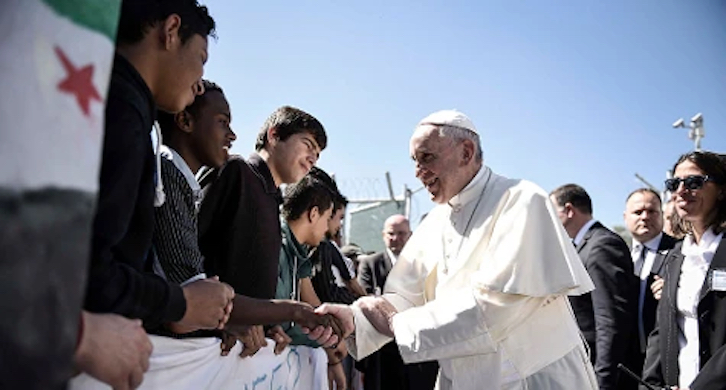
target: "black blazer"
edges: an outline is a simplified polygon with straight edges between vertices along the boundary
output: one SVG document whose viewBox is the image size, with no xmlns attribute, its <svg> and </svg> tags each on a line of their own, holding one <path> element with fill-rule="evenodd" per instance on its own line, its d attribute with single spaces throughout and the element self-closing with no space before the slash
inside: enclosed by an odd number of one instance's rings
<svg viewBox="0 0 726 390">
<path fill-rule="evenodd" d="M 280 253 L 282 246 L 282 237 L 279 208 L 282 198 L 266 162 L 258 154 L 253 154 L 247 161 L 238 156 L 232 156 L 218 174 L 212 171 L 211 175 L 218 175 L 211 184 L 204 198 L 199 212 L 198 221 L 199 247 L 205 258 L 205 269 L 208 275 L 217 275 L 222 281 L 231 285 L 237 294 L 263 299 L 273 299 L 275 295 L 278 278 Z"/>
<path fill-rule="evenodd" d="M 645 348 L 647 344 L 647 338 L 654 328 L 656 320 L 656 311 L 658 302 L 651 291 L 650 287 L 655 280 L 655 275 L 665 278 L 665 263 L 668 253 L 674 246 L 677 240 L 671 236 L 663 234 L 656 252 L 652 267 L 646 282 L 646 286 L 644 292 L 643 318 L 644 332 L 646 338 L 644 347 L 640 345 L 640 341 L 637 316 L 637 303 L 635 304 L 634 311 L 632 334 L 632 338 L 633 342 L 630 343 L 628 352 L 623 364 L 639 376 L 642 374 L 645 357 Z M 622 390 L 638 389 L 638 383 L 621 375 L 620 381 Z"/>
<path fill-rule="evenodd" d="M 591 358 L 601 390 L 620 389 L 618 363 L 624 362 L 632 334 L 634 314 L 637 310 L 637 280 L 635 276 L 630 250 L 621 237 L 597 221 L 588 231 L 577 248 L 579 254 L 595 286 L 595 290 L 588 294 L 570 297 L 570 301 L 579 326 L 590 348 Z"/>
<path fill-rule="evenodd" d="M 658 303 L 650 289 L 650 287 L 655 280 L 656 274 L 664 279 L 666 270 L 665 265 L 668 253 L 675 245 L 678 240 L 671 236 L 664 233 L 661 240 L 649 275 L 647 279 L 643 309 L 643 321 L 646 338 L 652 332 L 655 327 L 656 319 L 656 311 Z M 639 337 L 636 338 L 639 345 Z M 637 318 L 636 320 L 636 328 L 637 326 Z"/>
<path fill-rule="evenodd" d="M 714 269 L 726 270 L 726 242 L 721 240 L 712 260 L 702 290 L 698 311 L 701 370 L 690 387 L 693 390 L 709 390 L 726 389 L 726 291 L 710 291 L 710 277 Z M 679 351 L 676 296 L 684 257 L 681 253 L 681 243 L 677 243 L 666 260 L 666 273 L 663 294 L 657 310 L 657 324 L 649 338 L 643 375 L 646 382 L 659 386 L 677 386 L 679 373 L 678 360 Z"/>
<path fill-rule="evenodd" d="M 374 294 L 377 287 L 382 294 L 387 277 L 392 267 L 392 263 L 388 255 L 388 251 L 383 251 L 383 252 L 368 256 L 359 257 L 359 262 L 358 283 L 370 294 Z"/>
</svg>

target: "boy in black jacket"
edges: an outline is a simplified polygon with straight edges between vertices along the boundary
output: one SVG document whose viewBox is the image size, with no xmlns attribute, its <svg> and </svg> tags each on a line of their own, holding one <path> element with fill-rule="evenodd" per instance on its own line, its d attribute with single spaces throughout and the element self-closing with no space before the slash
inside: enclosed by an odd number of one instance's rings
<svg viewBox="0 0 726 390">
<path fill-rule="evenodd" d="M 171 112 L 181 111 L 201 90 L 200 81 L 207 56 L 207 36 L 214 30 L 214 22 L 204 7 L 198 5 L 195 0 L 176 1 L 164 0 L 149 2 L 142 0 L 125 0 L 123 4 L 117 39 L 117 50 L 108 94 L 98 203 L 93 227 L 90 268 L 85 305 L 86 310 L 97 312 L 110 312 L 141 319 L 147 329 L 165 326 L 180 334 L 199 329 L 222 327 L 230 315 L 233 289 L 215 279 L 199 280 L 182 288 L 150 272 L 150 252 L 153 229 L 153 211 L 155 195 L 156 167 L 150 135 L 156 108 Z"/>
<path fill-rule="evenodd" d="M 290 184 L 298 181 L 310 171 L 327 143 L 327 136 L 321 123 L 311 115 L 297 108 L 284 106 L 272 113 L 263 126 L 258 136 L 255 153 L 245 160 L 237 156 L 231 158 L 222 169 L 212 171 L 206 176 L 213 180 L 209 187 L 205 186 L 206 178 L 202 178 L 202 186 L 208 189 L 203 199 L 199 217 L 200 248 L 205 257 L 205 269 L 212 274 L 219 275 L 222 281 L 228 283 L 240 294 L 256 298 L 271 299 L 275 297 L 278 271 L 278 263 L 282 240 L 279 208 L 283 200 L 279 188 L 281 184 Z"/>
</svg>

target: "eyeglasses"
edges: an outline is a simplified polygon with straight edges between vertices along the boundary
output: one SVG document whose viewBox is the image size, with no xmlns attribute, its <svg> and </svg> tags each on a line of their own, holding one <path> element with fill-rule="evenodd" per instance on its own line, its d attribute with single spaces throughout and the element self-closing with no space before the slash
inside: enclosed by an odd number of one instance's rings
<svg viewBox="0 0 726 390">
<path fill-rule="evenodd" d="M 686 190 L 696 190 L 700 189 L 704 186 L 706 182 L 710 181 L 714 182 L 714 179 L 706 175 L 692 175 L 682 179 L 680 178 L 673 178 L 665 180 L 665 189 L 671 192 L 676 192 L 679 187 L 682 181 Z"/>
</svg>

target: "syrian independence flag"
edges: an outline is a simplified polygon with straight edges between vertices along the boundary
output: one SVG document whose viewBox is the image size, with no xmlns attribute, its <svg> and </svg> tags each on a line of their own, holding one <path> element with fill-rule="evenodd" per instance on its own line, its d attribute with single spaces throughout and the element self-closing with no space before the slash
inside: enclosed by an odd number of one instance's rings
<svg viewBox="0 0 726 390">
<path fill-rule="evenodd" d="M 0 346 L 0 388 L 61 389 L 72 373 L 71 363 L 78 335 L 78 323 L 86 279 L 91 228 L 98 183 L 104 122 L 104 110 L 114 51 L 121 0 L 0 0 L 0 157 L 0 301 Z"/>
<path fill-rule="evenodd" d="M 115 37 L 121 0 L 3 0 L 0 22 L 1 47 L 0 56 L 0 73 L 2 100 L 0 104 L 0 150 L 0 185 L 20 189 L 48 187 L 75 188 L 91 191 L 97 191 L 104 118 L 104 107 L 113 58 Z"/>
</svg>

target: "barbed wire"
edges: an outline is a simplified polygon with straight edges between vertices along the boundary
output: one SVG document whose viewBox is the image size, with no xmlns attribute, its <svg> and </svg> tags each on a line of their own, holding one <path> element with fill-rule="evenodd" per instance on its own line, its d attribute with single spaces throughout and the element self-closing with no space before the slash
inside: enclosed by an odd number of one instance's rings
<svg viewBox="0 0 726 390">
<path fill-rule="evenodd" d="M 364 177 L 358 177 L 352 178 L 348 177 L 344 178 L 336 176 L 336 182 L 341 193 L 350 199 L 382 199 L 390 197 L 387 184 L 385 177 L 378 178 Z M 394 193 L 397 197 L 402 195 L 397 192 L 394 185 Z"/>
</svg>

